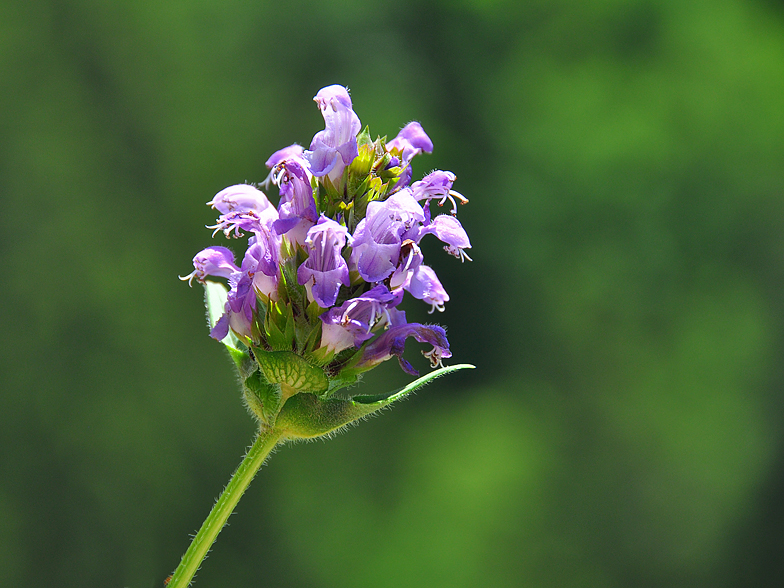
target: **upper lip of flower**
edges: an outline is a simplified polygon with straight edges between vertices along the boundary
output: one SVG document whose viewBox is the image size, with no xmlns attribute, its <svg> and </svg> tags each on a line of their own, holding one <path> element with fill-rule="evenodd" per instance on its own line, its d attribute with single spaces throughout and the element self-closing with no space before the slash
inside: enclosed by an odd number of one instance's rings
<svg viewBox="0 0 784 588">
<path fill-rule="evenodd" d="M 239 268 L 235 265 L 233 253 L 227 248 L 218 246 L 214 246 L 206 248 L 193 257 L 194 271 L 185 276 L 179 276 L 179 280 L 187 280 L 190 286 L 194 278 L 203 283 L 206 276 L 211 276 L 228 278 L 234 273 L 239 271 Z"/>
<path fill-rule="evenodd" d="M 320 177 L 329 174 L 332 179 L 336 175 L 341 174 L 345 166 L 349 165 L 358 154 L 357 140 L 356 136 L 361 127 L 360 120 L 353 110 L 348 92 L 343 86 L 334 85 L 321 89 L 314 99 L 320 108 L 325 121 L 325 129 L 319 132 L 313 137 L 309 150 L 304 153 L 305 159 L 309 162 L 311 171 L 315 176 Z"/>
<path fill-rule="evenodd" d="M 270 203 L 265 194 L 253 186 L 241 184 L 228 187 L 221 191 L 207 204 L 221 213 L 216 225 L 206 227 L 214 229 L 213 235 L 219 231 L 223 232 L 226 237 L 230 237 L 233 231 L 236 237 L 242 236 L 241 229 L 258 233 L 262 231 L 262 227 L 270 224 L 278 219 L 278 213 L 274 206 Z"/>
<path fill-rule="evenodd" d="M 433 145 L 431 140 L 424 130 L 419 122 L 412 121 L 401 130 L 396 137 L 387 143 L 387 148 L 391 151 L 396 151 L 400 153 L 404 164 L 408 165 L 413 157 L 423 152 L 431 153 L 433 149 Z"/>
</svg>

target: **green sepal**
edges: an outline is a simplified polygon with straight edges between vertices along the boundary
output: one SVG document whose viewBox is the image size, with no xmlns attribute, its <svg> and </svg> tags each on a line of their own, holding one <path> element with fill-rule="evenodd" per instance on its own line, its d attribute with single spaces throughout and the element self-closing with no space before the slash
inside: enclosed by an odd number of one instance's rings
<svg viewBox="0 0 784 588">
<path fill-rule="evenodd" d="M 372 144 L 371 136 L 369 130 L 369 126 L 365 125 L 367 126 L 357 135 L 357 144 L 359 148 L 367 144 Z"/>
<path fill-rule="evenodd" d="M 317 365 L 322 366 L 322 367 L 328 364 L 332 361 L 335 356 L 335 352 L 326 347 L 321 347 L 311 351 L 307 353 L 308 358 Z"/>
<path fill-rule="evenodd" d="M 376 175 L 381 176 L 385 171 L 387 167 L 391 163 L 392 155 L 385 151 L 383 151 L 380 157 L 374 162 L 373 169 Z M 399 169 L 399 165 L 398 167 L 392 169 Z"/>
<path fill-rule="evenodd" d="M 349 187 L 350 190 L 355 187 L 357 183 L 361 182 L 371 171 L 375 162 L 375 150 L 373 144 L 365 144 L 358 147 L 358 154 L 351 163 L 348 168 L 349 178 L 350 176 Z"/>
<path fill-rule="evenodd" d="M 271 301 L 268 307 L 264 327 L 268 344 L 275 350 L 289 350 L 293 347 L 295 332 L 295 322 L 291 305 L 280 301 Z"/>
<path fill-rule="evenodd" d="M 322 370 L 310 364 L 303 358 L 290 351 L 265 351 L 261 349 L 253 348 L 254 354 L 264 376 L 269 384 L 284 384 L 298 392 L 323 393 L 329 389 L 329 381 Z"/>
<path fill-rule="evenodd" d="M 341 200 L 341 195 L 339 190 L 339 186 L 335 186 L 327 174 L 321 178 L 321 185 L 325 192 L 324 196 L 328 205 L 325 210 L 330 213 L 329 205 L 337 203 Z M 341 184 L 339 180 L 337 184 Z M 329 213 L 328 216 L 333 217 Z"/>
<path fill-rule="evenodd" d="M 322 336 L 322 325 L 320 320 L 315 325 L 311 326 L 308 335 L 301 348 L 306 355 L 312 352 L 317 348 Z"/>
<path fill-rule="evenodd" d="M 387 394 L 371 396 L 366 395 L 356 396 L 350 399 L 328 398 L 322 399 L 313 394 L 305 393 L 297 394 L 287 400 L 277 417 L 275 427 L 283 431 L 287 438 L 312 438 L 326 435 L 362 419 L 380 410 L 405 397 L 438 377 L 462 369 L 475 367 L 466 363 L 442 368 L 423 376 L 401 389 Z"/>
<path fill-rule="evenodd" d="M 205 295 L 205 304 L 207 312 L 208 324 L 211 330 L 224 313 L 228 294 L 228 290 L 223 284 L 210 281 L 204 281 Z M 243 369 L 243 365 L 250 359 L 246 345 L 229 329 L 228 334 L 221 341 L 226 347 L 232 359 L 239 369 Z"/>
<path fill-rule="evenodd" d="M 306 310 L 307 318 L 312 322 L 316 322 L 322 314 L 328 310 L 321 307 L 317 302 L 313 301 L 307 306 Z"/>
</svg>

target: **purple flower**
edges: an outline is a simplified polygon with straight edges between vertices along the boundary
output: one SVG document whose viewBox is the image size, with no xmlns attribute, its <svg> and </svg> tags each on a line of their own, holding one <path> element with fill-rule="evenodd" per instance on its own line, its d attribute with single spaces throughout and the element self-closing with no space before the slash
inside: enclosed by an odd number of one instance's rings
<svg viewBox="0 0 784 588">
<path fill-rule="evenodd" d="M 368 205 L 365 218 L 358 225 L 354 235 L 352 259 L 356 264 L 361 277 L 369 282 L 379 282 L 392 274 L 398 264 L 402 243 L 409 233 L 416 235 L 420 223 L 425 220 L 423 208 L 416 202 L 407 188 L 391 195 L 385 202 L 374 201 Z"/>
<path fill-rule="evenodd" d="M 292 241 L 300 244 L 304 243 L 305 235 L 308 229 L 314 225 L 318 219 L 318 214 L 309 175 L 296 158 L 291 158 L 278 163 L 272 172 L 273 182 L 279 186 L 281 199 L 278 208 L 279 219 L 273 222 L 273 230 L 280 235 L 291 232 L 290 237 Z"/>
<path fill-rule="evenodd" d="M 280 239 L 269 232 L 262 232 L 249 240 L 247 249 L 241 269 L 248 274 L 253 281 L 254 288 L 266 296 L 273 299 L 277 299 L 277 292 L 280 257 Z"/>
<path fill-rule="evenodd" d="M 470 241 L 466 232 L 458 220 L 454 216 L 448 215 L 439 215 L 429 224 L 422 228 L 418 237 L 417 242 L 426 234 L 430 233 L 434 235 L 447 245 L 443 249 L 451 255 L 463 261 L 467 260 L 471 261 L 471 258 L 465 253 L 464 249 L 471 248 Z"/>
<path fill-rule="evenodd" d="M 423 264 L 423 256 L 418 244 L 410 239 L 406 239 L 401 248 L 399 264 L 389 279 L 389 285 L 393 292 L 398 293 L 402 297 L 402 290 L 410 292 L 415 298 L 420 299 L 432 305 L 429 314 L 436 310 L 443 312 L 445 303 L 449 300 L 449 296 L 438 279 L 433 269 Z M 421 231 L 417 239 L 428 232 Z M 462 244 L 462 241 L 455 241 Z"/>
<path fill-rule="evenodd" d="M 412 186 L 413 195 L 416 200 L 427 200 L 424 206 L 429 219 L 429 203 L 431 199 L 439 199 L 439 206 L 443 205 L 448 198 L 452 205 L 450 212 L 453 216 L 457 213 L 455 199 L 459 200 L 461 204 L 465 204 L 469 201 L 457 192 L 451 189 L 456 177 L 452 172 L 437 170 L 432 172 L 419 181 L 415 182 Z"/>
<path fill-rule="evenodd" d="M 216 225 L 208 227 L 214 229 L 214 233 L 223 230 L 225 237 L 230 237 L 233 230 L 236 237 L 242 236 L 241 230 L 261 232 L 263 227 L 267 227 L 278 218 L 277 212 L 263 192 L 250 185 L 241 184 L 226 188 L 220 192 L 207 204 L 218 210 L 221 214 Z"/>
<path fill-rule="evenodd" d="M 206 276 L 210 276 L 228 278 L 235 272 L 240 271 L 234 262 L 234 254 L 227 248 L 218 246 L 206 247 L 193 258 L 194 271 L 186 276 L 180 276 L 180 280 L 187 280 L 191 286 L 194 277 L 202 284 Z"/>
<path fill-rule="evenodd" d="M 420 265 L 410 278 L 409 282 L 406 286 L 406 290 L 412 294 L 415 298 L 422 300 L 427 303 L 431 304 L 430 315 L 436 310 L 440 312 L 444 311 L 444 305 L 450 298 L 440 282 L 433 269 L 425 265 Z"/>
<path fill-rule="evenodd" d="M 275 178 L 277 166 L 284 161 L 293 160 L 297 161 L 306 172 L 309 182 L 312 175 L 308 169 L 309 165 L 303 155 L 304 151 L 303 147 L 295 143 L 287 147 L 281 149 L 272 154 L 264 164 L 271 170 L 263 182 L 259 184 L 268 190 L 272 183 L 278 183 Z"/>
<path fill-rule="evenodd" d="M 419 122 L 414 121 L 407 124 L 398 134 L 394 139 L 387 144 L 388 151 L 396 150 L 400 152 L 403 163 L 407 165 L 413 157 L 423 152 L 431 153 L 433 149 L 433 144 L 431 140 L 424 130 Z"/>
<path fill-rule="evenodd" d="M 393 160 L 397 166 L 402 166 L 403 170 L 395 187 L 396 191 L 402 188 L 409 184 L 412 176 L 412 170 L 410 164 L 411 160 L 417 155 L 423 152 L 431 153 L 433 149 L 432 141 L 423 129 L 420 123 L 414 121 L 407 124 L 398 134 L 395 138 L 386 144 L 388 152 L 397 151 L 400 155 L 400 159 L 394 156 Z"/>
<path fill-rule="evenodd" d="M 391 324 L 390 309 L 398 303 L 399 299 L 383 285 L 378 285 L 361 296 L 348 300 L 339 307 L 332 308 L 321 316 L 322 324 L 321 347 L 326 347 L 335 353 L 351 346 L 360 347 L 362 343 L 373 336 L 373 330 L 381 325 Z"/>
<path fill-rule="evenodd" d="M 305 246 L 309 256 L 298 269 L 297 276 L 298 284 L 306 286 L 311 297 L 323 308 L 329 308 L 335 303 L 341 285 L 349 286 L 349 271 L 345 260 L 340 253 L 349 237 L 347 228 L 322 215 L 314 226 L 306 233 Z"/>
<path fill-rule="evenodd" d="M 428 343 L 434 346 L 431 350 L 422 354 L 430 360 L 432 368 L 440 365 L 442 359 L 452 357 L 444 329 L 435 325 L 424 325 L 417 323 L 404 323 L 390 328 L 367 345 L 362 352 L 362 356 L 355 368 L 362 370 L 367 370 L 394 356 L 398 357 L 401 368 L 409 374 L 416 376 L 418 372 L 402 357 L 405 346 L 405 342 L 408 337 L 413 337 L 421 343 Z"/>
<path fill-rule="evenodd" d="M 358 149 L 356 136 L 361 127 L 360 120 L 354 112 L 349 94 L 345 87 L 338 85 L 331 85 L 320 90 L 314 98 L 321 111 L 325 121 L 325 130 L 321 131 L 314 136 L 310 146 L 310 150 L 305 152 L 304 156 L 310 164 L 310 169 L 314 176 L 321 177 L 326 175 L 335 184 L 342 175 L 343 171 L 354 159 L 358 154 Z"/>
<path fill-rule="evenodd" d="M 265 163 L 271 171 L 262 185 L 235 185 L 220 191 L 209 203 L 220 215 L 212 229 L 230 238 L 251 234 L 239 268 L 230 249 L 210 246 L 193 257 L 194 270 L 181 280 L 204 282 L 209 275 L 225 279 L 229 288 L 222 314 L 210 334 L 221 341 L 232 331 L 242 342 L 263 349 L 287 349 L 324 367 L 326 378 L 343 378 L 342 382 L 396 355 L 404 372 L 417 373 L 402 356 L 408 337 L 433 346 L 426 354 L 434 368 L 451 355 L 445 332 L 441 327 L 407 322 L 405 312 L 397 310 L 406 292 L 430 305 L 430 313 L 443 310 L 450 298 L 432 267 L 425 265 L 420 241 L 431 233 L 443 242 L 445 251 L 464 261 L 471 243 L 456 215 L 457 204 L 468 201 L 452 189 L 455 174 L 437 169 L 414 183 L 410 164 L 418 154 L 433 152 L 433 143 L 418 121 L 406 124 L 392 140 L 357 138 L 362 127 L 347 89 L 339 84 L 321 88 L 314 98 L 324 120 L 324 129 L 314 135 L 307 151 L 297 143 L 274 152 Z M 431 215 L 431 202 L 451 204 L 451 214 Z M 271 204 L 264 192 L 274 184 L 281 196 L 276 207 Z M 359 153 L 358 141 L 364 141 L 362 161 L 352 165 Z M 207 297 L 213 319 L 216 296 Z"/>
</svg>

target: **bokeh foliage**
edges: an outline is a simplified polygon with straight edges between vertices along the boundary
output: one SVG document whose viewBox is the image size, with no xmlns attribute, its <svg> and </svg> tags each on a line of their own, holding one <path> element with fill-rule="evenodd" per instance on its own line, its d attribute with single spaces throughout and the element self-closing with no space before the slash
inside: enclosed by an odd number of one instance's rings
<svg viewBox="0 0 784 588">
<path fill-rule="evenodd" d="M 456 362 L 473 362 L 479 369 L 440 380 L 406 403 L 330 442 L 284 447 L 261 472 L 197 578 L 200 586 L 696 586 L 775 585 L 784 579 L 784 440 L 782 436 L 784 370 L 784 4 L 770 0 L 533 1 L 491 0 L 311 3 L 43 1 L 0 3 L 0 257 L 3 261 L 0 358 L 0 572 L 4 584 L 160 587 L 251 439 L 254 425 L 242 408 L 228 357 L 205 333 L 201 294 L 178 281 L 194 253 L 208 244 L 213 214 L 202 204 L 230 183 L 262 181 L 268 154 L 295 141 L 306 144 L 323 123 L 310 98 L 324 84 L 349 85 L 359 117 L 375 134 L 393 135 L 409 120 L 418 119 L 435 142 L 435 153 L 416 160 L 415 175 L 440 167 L 458 173 L 456 188 L 472 200 L 459 214 L 474 242 L 471 265 L 427 252 L 453 299 L 437 321 L 448 326 Z M 367 392 L 390 390 L 408 380 L 391 364 L 366 377 Z M 424 309 L 409 303 L 409 316 L 427 319 Z"/>
</svg>

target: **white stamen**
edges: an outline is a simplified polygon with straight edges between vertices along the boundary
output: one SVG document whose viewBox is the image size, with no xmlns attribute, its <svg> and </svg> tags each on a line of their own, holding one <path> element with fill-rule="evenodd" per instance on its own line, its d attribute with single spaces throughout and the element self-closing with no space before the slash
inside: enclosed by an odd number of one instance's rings
<svg viewBox="0 0 784 588">
<path fill-rule="evenodd" d="M 422 351 L 424 356 L 429 359 L 432 368 L 439 367 L 443 367 L 442 361 L 441 352 L 440 348 L 434 346 L 432 350 L 428 352 Z"/>
<path fill-rule="evenodd" d="M 178 276 L 179 279 L 183 281 L 187 280 L 190 287 L 192 287 L 192 280 L 196 277 L 198 272 L 200 271 L 195 269 L 194 271 L 189 274 L 185 276 Z M 202 281 L 200 276 L 197 281 Z"/>
</svg>

